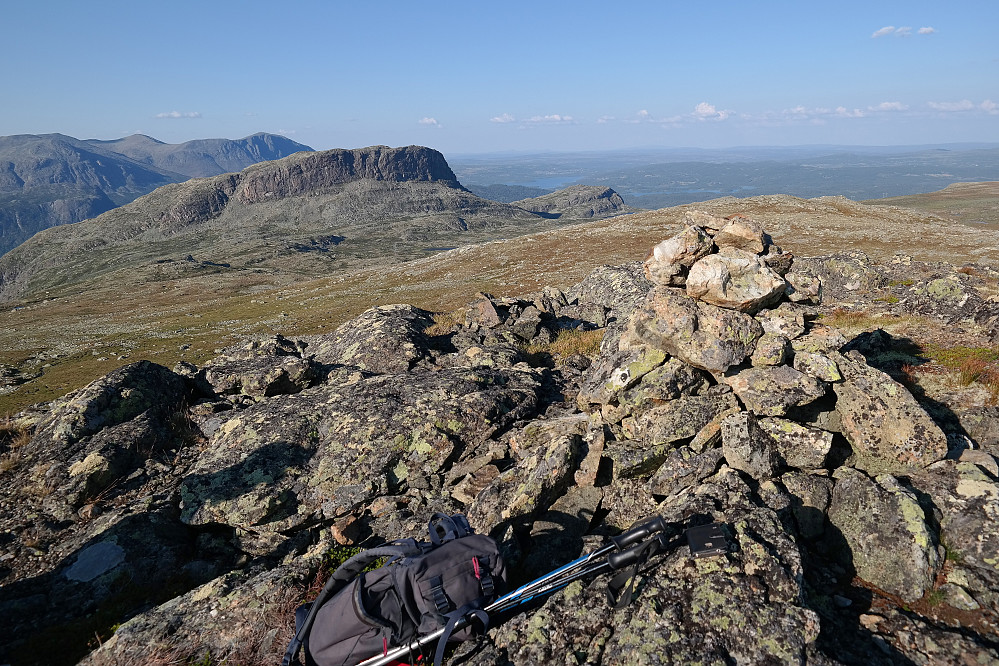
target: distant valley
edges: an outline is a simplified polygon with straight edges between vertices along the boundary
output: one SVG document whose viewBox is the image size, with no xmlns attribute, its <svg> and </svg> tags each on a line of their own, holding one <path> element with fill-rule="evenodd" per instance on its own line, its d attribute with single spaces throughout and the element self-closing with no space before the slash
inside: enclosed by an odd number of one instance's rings
<svg viewBox="0 0 999 666">
<path fill-rule="evenodd" d="M 0 256 L 41 230 L 53 226 L 73 223 L 96 216 L 168 184 L 240 170 L 258 162 L 277 159 L 312 148 L 280 136 L 260 133 L 239 140 L 207 139 L 169 145 L 141 134 L 110 141 L 82 140 L 60 134 L 0 136 Z"/>
<path fill-rule="evenodd" d="M 843 196 L 855 200 L 870 200 L 918 194 L 938 190 L 955 182 L 999 181 L 999 147 L 994 144 L 961 145 L 900 147 L 818 146 L 740 148 L 724 150 L 672 149 L 557 154 L 456 156 L 448 160 L 461 182 L 475 193 L 503 196 L 520 188 L 549 191 L 575 184 L 599 185 L 614 188 L 632 207 L 656 209 L 726 196 L 745 197 L 785 193 L 796 197 Z"/>
</svg>

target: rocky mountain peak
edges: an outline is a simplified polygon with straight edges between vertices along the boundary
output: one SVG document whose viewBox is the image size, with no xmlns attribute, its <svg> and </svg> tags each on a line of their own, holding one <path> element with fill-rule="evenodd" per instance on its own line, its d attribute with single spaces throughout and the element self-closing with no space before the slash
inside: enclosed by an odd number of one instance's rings
<svg viewBox="0 0 999 666">
<path fill-rule="evenodd" d="M 279 198 L 309 193 L 319 193 L 330 188 L 358 180 L 401 182 L 438 182 L 457 188 L 461 187 L 455 175 L 440 152 L 429 148 L 414 146 L 393 149 L 383 145 L 350 150 L 337 149 L 297 155 L 271 163 L 258 165 L 245 170 L 239 177 L 238 197 L 244 202 L 255 203 L 271 198 Z"/>
<path fill-rule="evenodd" d="M 482 641 L 458 648 L 466 664 L 576 662 L 598 664 L 661 663 L 992 663 L 999 660 L 999 441 L 992 432 L 924 400 L 876 365 L 889 355 L 887 332 L 849 337 L 820 319 L 823 295 L 850 289 L 870 271 L 860 258 L 801 259 L 781 250 L 755 220 L 691 211 L 679 233 L 655 245 L 645 261 L 597 268 L 575 286 L 514 297 L 478 293 L 467 305 L 442 317 L 404 303 L 374 307 L 328 333 L 294 340 L 279 335 L 236 345 L 199 366 L 184 362 L 171 369 L 146 361 L 125 366 L 62 398 L 16 417 L 0 493 L 4 583 L 0 593 L 3 648 L 12 661 L 91 664 L 193 660 L 207 654 L 244 663 L 276 663 L 293 629 L 292 611 L 335 551 L 419 535 L 429 514 L 465 512 L 475 529 L 498 538 L 514 576 L 525 581 L 559 566 L 653 514 L 668 522 L 671 548 L 642 572 L 630 607 L 617 613 L 605 603 L 605 580 L 582 581 L 493 627 Z M 735 547 L 714 559 L 693 559 L 680 538 L 685 528 L 717 521 Z M 52 626 L 81 628 L 57 655 L 50 647 Z M 999 423 L 994 407 L 976 415 Z"/>
</svg>

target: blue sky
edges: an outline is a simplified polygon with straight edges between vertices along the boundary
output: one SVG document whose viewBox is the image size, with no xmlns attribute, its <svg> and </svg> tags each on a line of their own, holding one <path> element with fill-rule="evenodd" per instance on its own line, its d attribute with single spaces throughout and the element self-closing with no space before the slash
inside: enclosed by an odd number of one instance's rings
<svg viewBox="0 0 999 666">
<path fill-rule="evenodd" d="M 475 2 L 347 2 L 91 1 L 2 0 L 0 38 L 5 48 L 0 65 L 0 135 L 58 132 L 82 138 L 110 139 L 140 132 L 171 143 L 206 137 L 238 138 L 259 131 L 279 133 L 316 148 L 422 144 L 453 154 L 507 151 L 595 150 L 646 147 L 724 147 L 754 145 L 841 144 L 886 145 L 999 141 L 999 4 L 996 0 L 783 2 L 774 1 L 654 2 Z"/>
</svg>

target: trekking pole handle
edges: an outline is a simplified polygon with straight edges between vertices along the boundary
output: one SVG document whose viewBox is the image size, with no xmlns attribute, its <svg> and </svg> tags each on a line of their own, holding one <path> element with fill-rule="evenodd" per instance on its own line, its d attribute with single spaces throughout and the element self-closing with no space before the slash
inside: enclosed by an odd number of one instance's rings
<svg viewBox="0 0 999 666">
<path fill-rule="evenodd" d="M 645 539 L 649 536 L 653 534 L 666 531 L 667 525 L 665 520 L 659 515 L 611 539 L 614 544 L 619 550 L 623 550 L 628 547 Z"/>
<path fill-rule="evenodd" d="M 607 558 L 607 563 L 610 568 L 615 570 L 623 568 L 644 560 L 653 555 L 665 550 L 667 546 L 667 542 L 664 535 L 660 535 L 650 541 L 641 543 L 626 550 L 609 554 Z"/>
</svg>

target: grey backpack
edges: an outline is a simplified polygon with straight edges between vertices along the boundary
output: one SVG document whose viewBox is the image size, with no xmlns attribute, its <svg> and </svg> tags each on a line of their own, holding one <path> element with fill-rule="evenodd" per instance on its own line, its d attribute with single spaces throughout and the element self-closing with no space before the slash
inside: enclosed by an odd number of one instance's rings
<svg viewBox="0 0 999 666">
<path fill-rule="evenodd" d="M 359 553 L 342 564 L 334 573 L 315 601 L 296 610 L 296 631 L 283 660 L 284 666 L 296 663 L 298 650 L 304 646 L 306 666 L 352 666 L 412 642 L 420 636 L 444 628 L 433 663 L 441 665 L 446 642 L 466 640 L 473 634 L 471 626 L 456 632 L 451 630 L 461 617 L 472 614 L 487 628 L 488 618 L 482 609 L 504 592 L 505 566 L 495 541 L 487 536 L 475 534 L 463 515 L 435 514 L 429 524 L 430 543 L 404 539 Z M 386 563 L 373 571 L 363 572 L 366 567 L 382 558 L 387 558 Z"/>
</svg>

